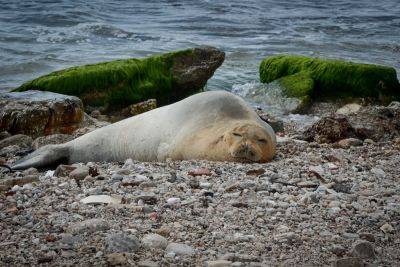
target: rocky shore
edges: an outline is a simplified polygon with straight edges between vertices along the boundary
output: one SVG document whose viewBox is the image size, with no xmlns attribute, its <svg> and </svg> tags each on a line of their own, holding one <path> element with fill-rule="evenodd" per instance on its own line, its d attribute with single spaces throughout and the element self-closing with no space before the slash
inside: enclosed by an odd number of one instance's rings
<svg viewBox="0 0 400 267">
<path fill-rule="evenodd" d="M 11 172 L 2 167 L 0 177 L 0 266 L 36 265 L 51 266 L 238 266 L 319 266 L 323 265 L 342 266 L 400 266 L 400 174 L 398 167 L 400 160 L 400 104 L 394 101 L 390 106 L 347 105 L 343 107 L 325 103 L 314 105 L 309 116 L 316 118 L 314 123 L 307 126 L 288 120 L 278 123 L 278 145 L 276 158 L 269 164 L 250 164 L 198 161 L 151 163 L 136 162 L 129 159 L 124 162 L 62 165 L 53 170 L 41 171 L 32 168 L 21 172 Z M 0 163 L 9 165 L 32 149 L 45 144 L 64 142 L 74 137 L 68 134 L 49 135 L 38 140 L 24 135 L 11 135 L 2 132 L 0 143 Z M 106 124 L 85 115 L 84 124 L 73 135 L 79 135 Z"/>
</svg>

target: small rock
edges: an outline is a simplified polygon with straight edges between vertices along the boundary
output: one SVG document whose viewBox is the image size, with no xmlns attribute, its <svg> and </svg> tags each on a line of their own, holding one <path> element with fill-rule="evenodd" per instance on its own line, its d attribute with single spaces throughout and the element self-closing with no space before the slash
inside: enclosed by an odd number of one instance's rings
<svg viewBox="0 0 400 267">
<path fill-rule="evenodd" d="M 394 229 L 391 224 L 387 223 L 383 224 L 380 228 L 384 233 L 390 233 L 394 232 Z"/>
<path fill-rule="evenodd" d="M 200 188 L 207 189 L 211 188 L 212 186 L 212 184 L 207 182 L 200 182 L 199 184 Z"/>
<path fill-rule="evenodd" d="M 261 169 L 256 169 L 250 170 L 246 172 L 246 175 L 255 176 L 259 176 L 265 173 L 266 172 L 265 169 L 259 168 Z"/>
<path fill-rule="evenodd" d="M 111 253 L 106 256 L 107 260 L 108 263 L 112 266 L 121 265 L 125 265 L 127 263 L 127 259 L 125 255 L 125 253 Z"/>
<path fill-rule="evenodd" d="M 367 241 L 361 240 L 359 240 L 355 242 L 350 253 L 352 256 L 364 259 L 371 259 L 375 258 L 375 253 L 374 249 L 373 244 Z"/>
<path fill-rule="evenodd" d="M 158 263 L 157 263 L 153 261 L 147 260 L 143 260 L 145 261 L 140 261 L 136 264 L 138 264 L 138 267 L 157 267 L 159 266 Z"/>
<path fill-rule="evenodd" d="M 122 200 L 122 197 L 118 196 L 100 195 L 92 195 L 80 200 L 80 202 L 84 203 L 85 204 L 120 204 Z"/>
<path fill-rule="evenodd" d="M 231 261 L 225 260 L 216 260 L 214 261 L 207 261 L 205 265 L 207 266 L 205 267 L 230 267 L 232 263 Z"/>
<path fill-rule="evenodd" d="M 143 237 L 142 242 L 145 246 L 152 248 L 164 249 L 166 248 L 168 244 L 168 240 L 164 237 L 160 235 L 156 234 L 147 234 L 147 235 Z"/>
<path fill-rule="evenodd" d="M 166 248 L 166 253 L 169 254 L 173 254 L 179 256 L 191 256 L 195 254 L 195 250 L 191 247 L 185 244 L 175 243 L 170 243 Z"/>
<path fill-rule="evenodd" d="M 200 176 L 204 175 L 207 176 L 211 176 L 212 174 L 210 170 L 206 168 L 197 168 L 199 169 L 195 169 L 188 172 L 188 175 L 193 176 Z"/>
<path fill-rule="evenodd" d="M 64 165 L 62 164 L 58 166 L 54 172 L 54 176 L 59 177 L 65 177 L 69 176 L 70 173 L 78 167 L 71 165 Z"/>
<path fill-rule="evenodd" d="M 386 177 L 386 173 L 381 169 L 379 168 L 375 168 L 375 167 L 371 169 L 371 173 L 372 173 L 381 178 L 385 178 Z"/>
<path fill-rule="evenodd" d="M 348 148 L 354 146 L 361 146 L 363 145 L 363 141 L 359 139 L 355 138 L 345 138 L 347 139 L 343 139 L 338 142 L 338 146 L 342 148 Z"/>
<path fill-rule="evenodd" d="M 111 234 L 107 235 L 106 239 L 105 239 L 107 251 L 117 253 L 128 252 L 132 253 L 138 251 L 140 247 L 140 242 L 137 238 L 136 236 L 130 234 L 124 233 L 118 233 L 114 234 Z"/>
<path fill-rule="evenodd" d="M 364 143 L 367 144 L 375 144 L 375 141 L 371 139 L 368 138 L 364 140 Z"/>
<path fill-rule="evenodd" d="M 200 188 L 200 184 L 199 181 L 195 178 L 193 178 L 189 180 L 189 185 L 192 189 L 196 189 Z"/>
<path fill-rule="evenodd" d="M 354 103 L 350 103 L 352 104 L 347 104 L 340 108 L 336 111 L 336 114 L 345 115 L 350 115 L 356 113 L 361 109 L 361 105 Z"/>
<path fill-rule="evenodd" d="M 90 219 L 72 224 L 68 227 L 67 232 L 76 234 L 81 233 L 86 233 L 84 232 L 90 233 L 107 230 L 110 228 L 108 223 L 106 220 L 94 218 L 95 219 Z"/>
<path fill-rule="evenodd" d="M 81 166 L 79 167 L 78 167 L 69 173 L 69 177 L 77 181 L 81 181 L 82 180 L 87 176 L 89 175 L 89 168 L 85 166 Z"/>
<path fill-rule="evenodd" d="M 351 258 L 344 258 L 335 260 L 337 261 L 332 262 L 332 267 L 363 267 L 365 266 L 363 261 L 361 259 L 357 258 L 353 258 L 349 257 Z"/>
<path fill-rule="evenodd" d="M 148 194 L 143 194 L 136 197 L 136 201 L 142 200 L 145 203 L 151 205 L 153 205 L 157 203 L 157 198 L 155 194 L 150 193 Z"/>
<path fill-rule="evenodd" d="M 366 240 L 370 242 L 375 242 L 375 236 L 373 234 L 369 233 L 359 233 L 359 237 L 362 239 Z"/>
<path fill-rule="evenodd" d="M 174 197 L 167 199 L 167 203 L 170 205 L 179 205 L 181 203 L 181 199 L 179 198 Z"/>
<path fill-rule="evenodd" d="M 342 256 L 346 253 L 346 249 L 342 246 L 340 245 L 336 245 L 336 244 L 331 247 L 331 252 L 336 255 L 338 256 Z"/>
<path fill-rule="evenodd" d="M 319 183 L 314 182 L 310 181 L 303 181 L 298 183 L 297 182 L 297 186 L 301 188 L 317 188 L 319 184 Z"/>
<path fill-rule="evenodd" d="M 170 228 L 166 226 L 164 226 L 160 227 L 161 228 L 155 230 L 156 233 L 165 237 L 168 237 L 171 231 L 171 229 Z"/>
</svg>

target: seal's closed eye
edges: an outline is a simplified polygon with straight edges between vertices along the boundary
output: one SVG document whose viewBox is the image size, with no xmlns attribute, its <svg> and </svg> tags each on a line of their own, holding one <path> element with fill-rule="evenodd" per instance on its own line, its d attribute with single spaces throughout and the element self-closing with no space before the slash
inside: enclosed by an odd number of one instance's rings
<svg viewBox="0 0 400 267">
<path fill-rule="evenodd" d="M 257 140 L 261 143 L 267 143 L 267 140 L 265 139 L 259 139 Z"/>
<path fill-rule="evenodd" d="M 238 137 L 242 137 L 242 135 L 238 133 L 233 133 L 233 135 Z"/>
</svg>

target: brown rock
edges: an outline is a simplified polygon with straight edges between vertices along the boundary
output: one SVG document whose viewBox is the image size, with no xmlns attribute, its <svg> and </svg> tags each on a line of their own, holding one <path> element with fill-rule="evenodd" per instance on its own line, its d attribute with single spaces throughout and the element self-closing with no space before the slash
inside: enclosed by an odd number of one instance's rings
<svg viewBox="0 0 400 267">
<path fill-rule="evenodd" d="M 111 265 L 109 266 L 126 265 L 127 263 L 127 259 L 125 255 L 125 253 L 111 253 L 106 256 L 107 258 L 107 262 Z"/>
<path fill-rule="evenodd" d="M 193 176 L 200 176 L 204 175 L 207 176 L 211 176 L 212 174 L 210 170 L 206 168 L 197 168 L 199 169 L 195 169 L 188 172 L 188 175 Z"/>
<path fill-rule="evenodd" d="M 25 134 L 34 137 L 56 133 L 63 133 L 70 134 L 78 128 L 83 118 L 83 106 L 81 100 L 77 97 L 62 95 L 56 93 L 33 91 L 6 93 L 0 94 L 0 105 L 2 108 L 0 111 L 0 131 L 7 131 L 12 134 Z"/>
<path fill-rule="evenodd" d="M 363 145 L 363 141 L 359 139 L 355 138 L 345 138 L 347 139 L 343 139 L 338 142 L 338 146 L 342 148 L 348 148 L 354 146 L 361 146 Z"/>
<path fill-rule="evenodd" d="M 257 176 L 259 176 L 265 173 L 266 172 L 265 169 L 259 168 L 261 169 L 253 169 L 246 172 L 246 175 Z"/>
<path fill-rule="evenodd" d="M 316 122 L 309 128 L 303 133 L 304 139 L 308 141 L 315 141 L 319 143 L 333 143 L 343 139 L 351 137 L 355 137 L 355 131 L 351 124 L 348 122 L 347 118 L 339 116 L 329 116 L 322 118 Z"/>
</svg>

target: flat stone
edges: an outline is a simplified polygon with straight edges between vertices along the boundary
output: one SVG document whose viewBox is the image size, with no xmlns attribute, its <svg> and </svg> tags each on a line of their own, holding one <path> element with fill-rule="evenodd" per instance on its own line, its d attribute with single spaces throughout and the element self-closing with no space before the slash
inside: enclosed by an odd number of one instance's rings
<svg viewBox="0 0 400 267">
<path fill-rule="evenodd" d="M 340 108 L 336 111 L 336 114 L 345 115 L 350 115 L 356 113 L 361 109 L 361 105 L 354 103 L 350 103 L 352 104 L 347 104 Z"/>
<path fill-rule="evenodd" d="M 107 235 L 106 239 L 105 239 L 107 252 L 108 251 L 112 253 L 118 253 L 127 252 L 131 253 L 136 252 L 140 249 L 140 243 L 139 239 L 135 236 L 131 234 L 125 233 L 118 233 L 114 234 L 111 234 Z"/>
<path fill-rule="evenodd" d="M 363 145 L 363 141 L 359 139 L 355 138 L 345 138 L 347 139 L 343 139 L 338 142 L 338 146 L 342 148 L 347 148 L 355 146 L 361 146 Z"/>
<path fill-rule="evenodd" d="M 166 248 L 166 253 L 169 254 L 173 254 L 179 256 L 191 256 L 195 254 L 195 250 L 192 247 L 185 244 L 177 243 L 170 243 Z"/>
<path fill-rule="evenodd" d="M 136 264 L 138 264 L 138 267 L 158 267 L 159 265 L 159 264 L 153 261 L 147 260 L 143 260 L 145 261 L 140 261 Z"/>
<path fill-rule="evenodd" d="M 168 244 L 168 240 L 164 237 L 160 235 L 156 234 L 147 234 L 147 235 L 143 237 L 142 242 L 145 246 L 152 248 L 164 249 L 166 248 Z"/>
<path fill-rule="evenodd" d="M 196 168 L 198 169 L 194 169 L 188 172 L 188 175 L 193 176 L 211 176 L 212 174 L 210 170 L 206 168 Z"/>
<path fill-rule="evenodd" d="M 0 94 L 0 105 L 2 108 L 0 112 L 0 131 L 7 131 L 12 134 L 23 134 L 35 137 L 57 133 L 61 133 L 70 134 L 80 126 L 84 116 L 83 105 L 81 101 L 78 97 L 65 95 L 49 92 L 31 90 L 23 92 L 9 92 Z"/>
<path fill-rule="evenodd" d="M 95 219 L 90 219 L 72 224 L 68 227 L 67 232 L 76 234 L 79 233 L 93 233 L 95 232 L 108 230 L 110 228 L 108 222 L 102 219 L 101 219 L 93 218 Z"/>
<path fill-rule="evenodd" d="M 118 196 L 102 195 L 92 195 L 80 200 L 80 202 L 84 203 L 85 204 L 120 204 L 122 200 L 122 197 Z"/>
<path fill-rule="evenodd" d="M 334 267 L 364 267 L 365 265 L 363 261 L 361 259 L 357 258 L 349 257 L 351 258 L 345 258 L 339 259 L 333 262 L 332 262 L 331 266 Z"/>
<path fill-rule="evenodd" d="M 205 267 L 230 267 L 232 263 L 231 261 L 225 260 L 216 260 L 214 261 L 207 261 L 205 265 L 207 266 Z"/>
</svg>

